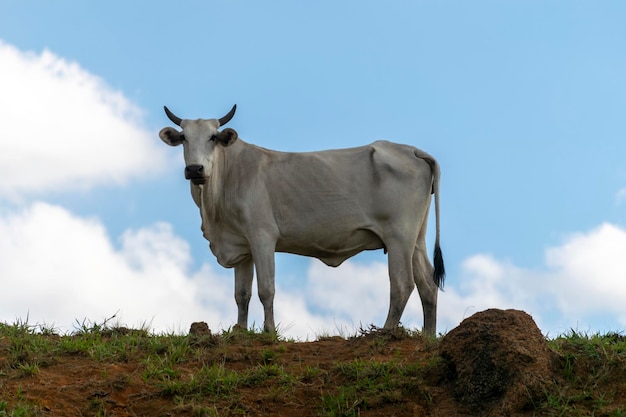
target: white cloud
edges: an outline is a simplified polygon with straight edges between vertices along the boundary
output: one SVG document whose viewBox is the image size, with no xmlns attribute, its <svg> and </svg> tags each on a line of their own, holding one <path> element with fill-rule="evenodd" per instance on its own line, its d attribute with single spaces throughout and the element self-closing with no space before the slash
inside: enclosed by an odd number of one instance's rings
<svg viewBox="0 0 626 417">
<path fill-rule="evenodd" d="M 571 236 L 565 244 L 559 247 L 549 249 L 546 254 L 546 261 L 549 267 L 555 271 L 554 282 L 551 287 L 555 298 L 564 312 L 568 314 L 575 313 L 592 314 L 598 311 L 604 311 L 609 312 L 620 318 L 621 323 L 626 325 L 626 231 L 614 225 L 604 224 L 587 233 L 581 233 Z"/>
<path fill-rule="evenodd" d="M 310 306 L 327 314 L 332 314 L 337 321 L 358 320 L 366 324 L 372 323 L 381 325 L 380 321 L 385 319 L 387 314 L 389 298 L 389 279 L 386 265 L 378 262 L 367 264 L 361 264 L 348 261 L 338 268 L 331 268 L 318 261 L 311 261 L 307 274 L 307 286 L 305 291 L 308 295 L 307 299 Z"/>
<path fill-rule="evenodd" d="M 311 340 L 315 340 L 320 336 L 340 333 L 340 325 L 336 323 L 328 316 L 312 311 L 306 300 L 306 290 L 302 289 L 294 290 L 287 290 L 277 286 L 275 301 L 275 309 L 276 321 L 279 333 L 288 337 L 293 337 L 302 341 Z M 262 315 L 257 316 L 261 319 L 257 323 L 259 328 L 262 323 Z M 260 305 L 260 301 L 255 297 L 253 303 Z"/>
<path fill-rule="evenodd" d="M 100 79 L 81 68 L 79 64 L 67 61 L 46 50 L 39 54 L 22 52 L 0 40 L 0 112 L 3 122 L 3 132 L 0 136 L 0 196 L 16 199 L 26 194 L 52 190 L 81 189 L 103 184 L 120 184 L 132 176 L 151 175 L 163 165 L 164 154 L 154 133 L 146 130 L 141 124 L 141 111 L 119 92 L 113 90 Z"/>
<path fill-rule="evenodd" d="M 299 336 L 306 335 L 311 339 L 319 335 L 336 334 L 350 335 L 356 333 L 360 326 L 366 327 L 370 324 L 382 326 L 387 313 L 389 296 L 389 282 L 386 265 L 378 262 L 364 264 L 348 261 L 337 268 L 328 267 L 318 260 L 310 260 L 306 275 L 306 282 L 301 288 L 295 289 L 290 293 L 278 288 L 276 312 L 278 321 L 285 322 L 280 318 L 285 316 L 286 324 L 292 323 L 291 331 Z"/>
<path fill-rule="evenodd" d="M 467 258 L 461 265 L 461 275 L 457 277 L 449 277 L 445 292 L 440 294 L 438 307 L 439 331 L 449 331 L 464 319 L 479 311 L 491 308 L 500 308 L 504 309 L 513 308 L 525 310 L 537 314 L 537 307 L 546 296 L 541 283 L 545 278 L 543 272 L 525 270 L 517 267 L 508 261 L 499 261 L 490 255 L 478 254 Z"/>
<path fill-rule="evenodd" d="M 237 315 L 232 294 L 232 279 L 230 274 L 217 273 L 207 265 L 194 272 L 189 272 L 190 256 L 188 244 L 175 235 L 169 224 L 158 224 L 138 230 L 125 232 L 121 238 L 121 247 L 116 249 L 101 223 L 95 219 L 78 218 L 63 208 L 43 203 L 36 203 L 18 212 L 12 212 L 0 217 L 0 284 L 3 301 L 0 305 L 0 320 L 7 322 L 28 316 L 32 322 L 53 324 L 65 331 L 72 330 L 76 320 L 87 319 L 96 322 L 119 312 L 118 318 L 124 323 L 135 327 L 147 321 L 157 331 L 186 331 L 192 321 L 207 321 L 215 328 L 229 326 Z"/>
<path fill-rule="evenodd" d="M 306 275 L 306 286 L 289 295 L 292 299 L 297 298 L 301 310 L 304 305 L 307 309 L 297 316 L 290 314 L 295 323 L 305 322 L 306 327 L 296 327 L 298 334 L 308 333 L 309 337 L 321 334 L 334 334 L 351 335 L 357 333 L 360 327 L 366 328 L 371 324 L 382 327 L 388 314 L 390 290 L 387 264 L 375 261 L 367 262 L 348 260 L 337 268 L 331 268 L 316 260 L 311 260 Z M 414 291 L 407 303 L 401 321 L 403 325 L 409 328 L 421 328 L 423 324 L 423 316 L 421 304 L 417 291 Z M 283 298 L 283 293 L 277 293 L 277 299 Z M 277 314 L 280 310 L 281 305 L 277 305 Z M 297 309 L 292 306 L 291 311 Z"/>
<path fill-rule="evenodd" d="M 626 252 L 626 231 L 614 225 L 604 224 L 594 229 L 568 237 L 562 245 L 546 249 L 545 266 L 539 270 L 519 268 L 507 261 L 499 261 L 488 255 L 476 255 L 469 258 L 462 264 L 462 272 L 456 283 L 451 283 L 446 292 L 440 295 L 439 315 L 440 321 L 448 330 L 473 313 L 489 308 L 515 308 L 525 310 L 533 316 L 544 333 L 559 334 L 571 328 L 598 332 L 623 329 L 626 325 Z"/>
</svg>

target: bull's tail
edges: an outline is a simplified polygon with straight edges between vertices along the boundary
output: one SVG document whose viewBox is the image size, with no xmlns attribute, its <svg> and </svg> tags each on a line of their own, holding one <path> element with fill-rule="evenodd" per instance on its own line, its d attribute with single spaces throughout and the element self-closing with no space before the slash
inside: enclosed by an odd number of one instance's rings
<svg viewBox="0 0 626 417">
<path fill-rule="evenodd" d="M 428 154 L 422 151 L 418 150 L 415 155 L 427 161 L 431 167 L 433 183 L 432 184 L 432 192 L 434 196 L 435 203 L 436 233 L 433 260 L 434 267 L 433 280 L 437 287 L 443 290 L 445 278 L 445 270 L 444 263 L 440 246 L 440 167 L 436 160 Z"/>
<path fill-rule="evenodd" d="M 434 266 L 434 270 L 433 279 L 438 288 L 443 289 L 445 278 L 445 270 L 444 263 L 440 246 L 440 173 L 440 169 L 438 164 L 434 158 L 431 164 L 433 172 L 433 191 L 435 203 L 436 227 L 436 234 L 433 260 Z"/>
<path fill-rule="evenodd" d="M 439 245 L 437 243 L 434 250 L 434 269 L 433 280 L 439 289 L 443 290 L 445 278 L 445 269 L 441 250 Z"/>
</svg>

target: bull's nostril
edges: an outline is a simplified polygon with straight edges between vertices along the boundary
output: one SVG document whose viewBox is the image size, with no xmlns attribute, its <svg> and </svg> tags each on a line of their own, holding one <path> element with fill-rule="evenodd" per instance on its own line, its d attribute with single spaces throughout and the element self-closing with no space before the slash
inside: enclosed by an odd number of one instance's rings
<svg viewBox="0 0 626 417">
<path fill-rule="evenodd" d="M 185 178 L 188 179 L 202 177 L 204 168 L 202 165 L 190 165 L 185 168 Z"/>
</svg>

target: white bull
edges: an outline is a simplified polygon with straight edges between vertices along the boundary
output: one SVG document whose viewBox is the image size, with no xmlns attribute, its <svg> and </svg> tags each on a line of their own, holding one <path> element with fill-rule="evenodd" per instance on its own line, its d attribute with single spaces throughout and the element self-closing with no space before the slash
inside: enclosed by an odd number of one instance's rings
<svg viewBox="0 0 626 417">
<path fill-rule="evenodd" d="M 288 153 L 269 150 L 244 142 L 233 129 L 217 130 L 233 117 L 236 106 L 222 119 L 181 119 L 165 108 L 168 119 L 182 128 L 182 132 L 170 127 L 160 130 L 159 137 L 170 146 L 184 145 L 185 177 L 190 180 L 191 194 L 200 211 L 204 236 L 210 243 L 210 248 L 222 266 L 235 269 L 235 297 L 238 308 L 238 325 L 247 328 L 254 269 L 257 276 L 258 294 L 264 308 L 264 331 L 275 332 L 273 305 L 275 290 L 274 252 L 284 252 L 314 257 L 331 266 L 338 266 L 347 259 L 365 250 L 383 249 L 387 252 L 390 284 L 390 305 L 384 328 L 392 328 L 398 325 L 408 299 L 416 284 L 421 299 L 424 316 L 424 334 L 434 334 L 436 330 L 437 289 L 442 286 L 445 273 L 439 242 L 439 165 L 432 156 L 414 147 L 382 141 L 355 148 L 303 153 Z M 435 198 L 436 230 L 433 267 L 428 258 L 425 240 L 431 192 Z"/>
</svg>

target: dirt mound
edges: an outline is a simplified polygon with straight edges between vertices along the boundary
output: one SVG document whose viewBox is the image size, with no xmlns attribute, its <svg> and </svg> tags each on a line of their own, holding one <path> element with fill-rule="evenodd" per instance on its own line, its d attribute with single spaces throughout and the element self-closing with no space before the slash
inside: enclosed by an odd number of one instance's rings
<svg viewBox="0 0 626 417">
<path fill-rule="evenodd" d="M 546 341 L 531 316 L 522 311 L 490 309 L 476 314 L 466 319 L 441 340 L 440 353 L 449 371 L 455 397 L 471 413 L 476 415 L 495 416 L 511 415 L 529 409 L 534 402 L 540 401 L 547 387 L 551 384 L 554 355 L 549 349 Z"/>
</svg>

